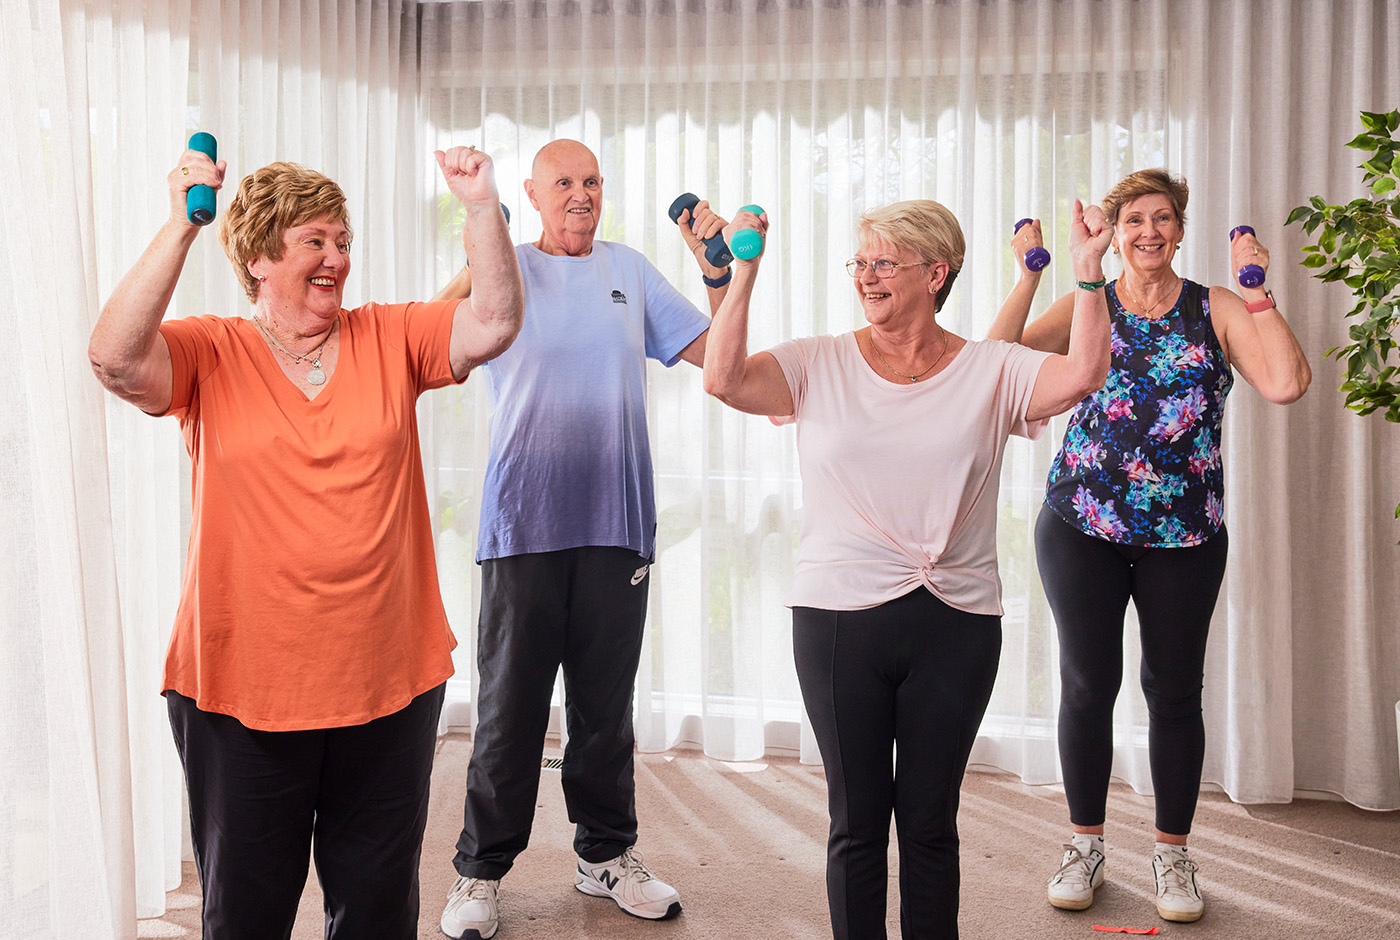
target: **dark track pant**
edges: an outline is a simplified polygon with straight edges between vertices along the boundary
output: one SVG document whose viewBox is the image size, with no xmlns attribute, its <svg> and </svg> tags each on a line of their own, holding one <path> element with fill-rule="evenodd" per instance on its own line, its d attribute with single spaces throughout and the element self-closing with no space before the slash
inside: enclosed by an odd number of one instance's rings
<svg viewBox="0 0 1400 940">
<path fill-rule="evenodd" d="M 478 717 L 468 771 L 463 826 L 453 864 L 461 876 L 500 879 L 528 844 L 536 801 L 553 685 L 558 669 L 563 666 L 568 738 L 563 760 L 562 783 L 570 820 L 576 824 L 575 852 L 589 862 L 608 861 L 637 842 L 633 756 L 632 696 L 641 650 L 649 584 L 649 562 L 631 550 L 609 547 L 586 547 L 553 552 L 517 555 L 483 561 L 478 654 L 479 678 Z"/>
<path fill-rule="evenodd" d="M 1071 822 L 1086 827 L 1104 823 L 1113 752 L 1112 714 L 1123 672 L 1123 628 L 1127 602 L 1132 599 L 1138 615 L 1142 653 L 1140 677 L 1149 712 L 1149 759 L 1156 803 L 1156 828 L 1165 833 L 1189 835 L 1198 797 L 1205 740 L 1201 705 L 1205 653 L 1210 621 L 1222 582 L 1229 540 L 1224 528 L 1201 545 L 1177 548 L 1145 548 L 1118 544 L 1089 536 L 1064 521 L 1048 507 L 1043 507 L 1036 525 L 1037 558 L 1044 588 L 1056 622 L 1060 646 L 1061 698 L 1058 726 L 1060 754 Z"/>
<path fill-rule="evenodd" d="M 794 607 L 794 651 L 800 686 L 825 765 L 831 818 L 826 882 L 835 940 L 885 938 L 888 836 L 892 812 L 898 833 L 901 930 L 906 939 L 956 938 L 960 874 L 956 823 L 960 787 L 970 752 L 993 689 L 1001 643 L 1000 617 L 957 612 L 922 588 L 873 609 L 844 611 Z"/>
<path fill-rule="evenodd" d="M 203 895 L 203 940 L 284 940 L 290 936 L 313 852 L 325 902 L 327 940 L 415 940 L 419 908 L 418 868 L 428 807 L 430 775 L 444 686 L 419 695 L 401 711 L 355 727 L 271 733 L 249 729 L 230 716 L 198 710 L 193 700 L 172 691 L 166 693 L 168 712 L 187 781 L 194 849 Z"/>
</svg>

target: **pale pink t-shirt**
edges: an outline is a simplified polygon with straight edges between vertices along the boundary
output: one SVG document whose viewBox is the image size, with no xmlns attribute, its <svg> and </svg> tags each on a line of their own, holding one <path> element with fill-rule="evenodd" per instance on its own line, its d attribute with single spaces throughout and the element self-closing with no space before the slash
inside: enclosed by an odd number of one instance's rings
<svg viewBox="0 0 1400 940">
<path fill-rule="evenodd" d="M 999 341 L 968 341 L 950 365 L 929 380 L 897 386 L 878 377 L 861 355 L 853 333 L 790 340 L 770 350 L 784 371 L 794 402 L 794 415 L 775 422 L 795 422 L 804 506 L 790 605 L 847 611 L 875 607 L 923 586 L 953 608 L 975 614 L 1002 614 L 996 552 L 996 509 L 1002 459 L 1008 435 L 1038 438 L 1048 420 L 1025 420 L 1039 368 L 1050 354 Z"/>
</svg>

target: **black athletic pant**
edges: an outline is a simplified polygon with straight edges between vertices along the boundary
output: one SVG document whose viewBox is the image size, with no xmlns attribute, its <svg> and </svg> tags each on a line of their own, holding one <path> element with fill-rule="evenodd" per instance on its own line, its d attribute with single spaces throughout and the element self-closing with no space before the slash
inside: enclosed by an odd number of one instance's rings
<svg viewBox="0 0 1400 940">
<path fill-rule="evenodd" d="M 430 776 L 444 686 L 418 696 L 399 712 L 356 726 L 319 730 L 275 732 L 251 730 L 230 716 L 200 710 L 191 699 L 169 690 L 166 694 L 168 712 L 187 781 L 193 844 L 203 895 L 203 940 L 285 940 L 290 937 L 312 853 L 323 892 L 327 940 L 414 940 L 418 935 L 420 851 L 428 810 Z"/>
<path fill-rule="evenodd" d="M 500 879 L 528 843 L 538 791 L 543 745 L 556 673 L 563 666 L 568 738 L 563 760 L 562 783 L 570 820 L 576 824 L 575 852 L 589 862 L 609 861 L 637 842 L 632 696 L 641 650 L 649 584 L 649 562 L 631 550 L 612 547 L 587 547 L 484 560 L 478 643 L 478 715 L 468 772 L 463 826 L 453 864 L 461 876 Z"/>
<path fill-rule="evenodd" d="M 1149 760 L 1155 796 L 1157 830 L 1175 835 L 1189 835 L 1198 797 L 1204 750 L 1204 727 L 1201 708 L 1204 661 L 1209 626 L 1223 577 L 1229 542 L 1225 528 L 1197 547 L 1147 548 L 1118 544 L 1084 534 L 1044 506 L 1036 524 L 1037 560 L 1044 588 L 1056 622 L 1060 646 L 1061 700 L 1058 725 L 1059 748 L 1071 821 L 1078 826 L 1096 826 L 1104 823 L 1113 752 L 1112 714 L 1123 672 L 1123 627 L 1127 603 L 1131 597 L 1138 615 L 1142 653 L 1140 677 L 1149 712 Z"/>
<path fill-rule="evenodd" d="M 793 609 L 795 662 L 803 697 L 825 765 L 831 818 L 828 849 L 827 888 L 835 940 L 877 940 L 886 936 L 887 855 L 891 813 L 898 834 L 901 931 L 906 940 L 956 938 L 960 875 L 956 821 L 962 777 L 995 680 L 1001 643 L 1000 617 L 959 612 L 922 588 L 872 609 L 840 611 L 798 607 Z"/>
</svg>

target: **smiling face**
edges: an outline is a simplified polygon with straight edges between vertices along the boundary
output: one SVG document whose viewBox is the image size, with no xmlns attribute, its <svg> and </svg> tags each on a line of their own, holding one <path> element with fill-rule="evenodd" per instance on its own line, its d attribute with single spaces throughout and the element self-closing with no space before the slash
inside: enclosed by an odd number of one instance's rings
<svg viewBox="0 0 1400 940">
<path fill-rule="evenodd" d="M 1146 274 L 1169 269 L 1177 246 L 1183 236 L 1183 227 L 1169 197 L 1161 193 L 1152 193 L 1135 198 L 1123 205 L 1119 211 L 1115 225 L 1114 246 L 1119 249 L 1125 264 L 1138 271 Z"/>
<path fill-rule="evenodd" d="M 865 271 L 852 277 L 867 322 L 885 327 L 898 327 L 907 319 L 925 316 L 933 310 L 936 294 L 947 275 L 947 264 L 942 262 L 927 262 L 913 250 L 898 247 L 871 233 L 862 233 L 854 259 L 866 263 Z M 890 278 L 881 278 L 875 274 L 874 261 L 886 259 L 898 265 Z"/>
<path fill-rule="evenodd" d="M 327 328 L 339 314 L 343 297 L 344 283 L 350 271 L 350 233 L 343 223 L 326 217 L 284 230 L 282 258 L 274 260 L 261 256 L 248 263 L 248 270 L 259 279 L 258 304 L 276 312 L 276 319 L 297 334 L 311 336 Z"/>
<path fill-rule="evenodd" d="M 544 232 L 537 247 L 550 254 L 578 256 L 589 254 L 600 219 L 603 182 L 595 155 L 583 144 L 570 140 L 559 140 L 546 145 L 535 158 L 531 179 L 525 181 L 525 190 L 532 204 L 540 213 Z"/>
</svg>

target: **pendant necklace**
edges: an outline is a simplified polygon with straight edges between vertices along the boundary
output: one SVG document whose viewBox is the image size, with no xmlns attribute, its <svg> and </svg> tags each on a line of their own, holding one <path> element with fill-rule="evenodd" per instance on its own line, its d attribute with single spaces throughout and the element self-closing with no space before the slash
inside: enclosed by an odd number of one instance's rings
<svg viewBox="0 0 1400 940">
<path fill-rule="evenodd" d="M 1149 308 L 1139 299 L 1137 295 L 1127 283 L 1125 279 L 1120 279 L 1130 298 L 1137 305 L 1144 310 L 1142 317 L 1146 319 L 1151 319 L 1152 312 L 1156 310 L 1166 298 L 1165 294 L 1155 303 Z"/>
<path fill-rule="evenodd" d="M 326 337 L 313 353 L 306 355 L 300 355 L 293 353 L 283 345 L 263 322 L 260 318 L 254 316 L 253 320 L 259 331 L 281 351 L 293 359 L 295 363 L 308 362 L 312 365 L 305 377 L 307 383 L 314 386 L 321 386 L 326 382 L 327 377 L 321 366 L 320 355 L 339 323 L 338 317 Z"/>
<path fill-rule="evenodd" d="M 947 348 L 946 332 L 940 327 L 943 344 L 938 355 L 930 366 L 920 372 L 911 375 L 899 371 L 893 368 L 880 351 L 873 338 L 873 330 L 868 336 L 869 343 L 884 366 L 892 373 L 913 383 L 936 367 L 941 360 Z"/>
</svg>

